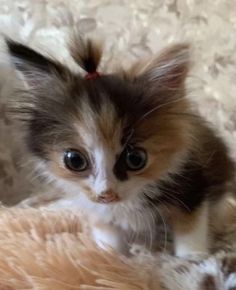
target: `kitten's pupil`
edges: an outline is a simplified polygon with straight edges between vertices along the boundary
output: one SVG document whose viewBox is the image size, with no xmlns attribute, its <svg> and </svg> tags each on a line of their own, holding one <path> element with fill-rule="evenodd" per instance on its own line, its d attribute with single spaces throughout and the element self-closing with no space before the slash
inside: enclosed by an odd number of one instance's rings
<svg viewBox="0 0 236 290">
<path fill-rule="evenodd" d="M 83 171 L 87 169 L 88 167 L 88 162 L 84 155 L 80 152 L 75 150 L 67 150 L 64 154 L 64 162 L 67 168 L 74 171 Z"/>
<path fill-rule="evenodd" d="M 147 161 L 147 157 L 146 153 L 143 149 L 139 148 L 131 148 L 133 149 L 128 149 L 126 153 L 126 164 L 129 170 L 139 170 L 141 169 L 145 166 Z"/>
</svg>

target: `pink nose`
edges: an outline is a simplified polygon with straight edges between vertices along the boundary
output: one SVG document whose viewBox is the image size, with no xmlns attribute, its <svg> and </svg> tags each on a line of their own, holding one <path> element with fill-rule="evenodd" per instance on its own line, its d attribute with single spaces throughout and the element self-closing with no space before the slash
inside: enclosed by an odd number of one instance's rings
<svg viewBox="0 0 236 290">
<path fill-rule="evenodd" d="M 118 194 L 111 190 L 107 190 L 103 192 L 98 196 L 97 201 L 97 202 L 102 203 L 109 203 L 117 201 L 119 201 L 119 197 Z"/>
</svg>

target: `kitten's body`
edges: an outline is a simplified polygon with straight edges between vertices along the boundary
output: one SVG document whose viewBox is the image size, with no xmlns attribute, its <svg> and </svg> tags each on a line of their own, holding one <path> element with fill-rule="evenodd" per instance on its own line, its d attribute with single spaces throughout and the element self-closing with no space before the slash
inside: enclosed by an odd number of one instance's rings
<svg viewBox="0 0 236 290">
<path fill-rule="evenodd" d="M 40 165 L 41 171 L 47 178 L 65 191 L 65 198 L 69 204 L 85 210 L 96 225 L 93 235 L 99 244 L 108 244 L 123 251 L 126 235 L 140 233 L 154 237 L 157 220 L 163 215 L 172 226 L 175 236 L 176 254 L 185 255 L 196 251 L 205 252 L 208 247 L 208 210 L 224 195 L 227 182 L 231 179 L 233 172 L 233 165 L 227 153 L 226 147 L 201 118 L 193 114 L 185 92 L 184 82 L 188 71 L 188 48 L 184 45 L 175 46 L 165 51 L 153 61 L 144 66 L 136 67 L 128 73 L 105 75 L 94 74 L 100 57 L 98 51 L 92 47 L 90 41 L 81 49 L 73 46 L 72 53 L 74 57 L 90 74 L 86 79 L 71 72 L 66 68 L 19 44 L 8 42 L 9 51 L 18 70 L 22 72 L 28 85 L 31 96 L 26 95 L 17 110 L 26 122 L 27 136 L 27 145 Z M 63 154 L 72 152 L 71 148 L 76 150 L 86 161 L 87 167 L 82 170 L 69 170 Z M 128 160 L 130 152 L 134 154 L 138 151 L 138 160 L 143 157 L 143 167 L 138 170 L 129 166 L 137 165 L 137 159 Z"/>
</svg>

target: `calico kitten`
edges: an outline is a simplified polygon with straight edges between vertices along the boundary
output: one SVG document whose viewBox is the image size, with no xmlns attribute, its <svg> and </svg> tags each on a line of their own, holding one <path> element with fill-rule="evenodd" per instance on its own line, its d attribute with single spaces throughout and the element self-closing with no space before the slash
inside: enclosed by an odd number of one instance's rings
<svg viewBox="0 0 236 290">
<path fill-rule="evenodd" d="M 72 71 L 58 62 L 12 40 L 6 40 L 12 63 L 23 76 L 27 87 L 27 93 L 22 94 L 15 107 L 15 111 L 27 128 L 26 143 L 43 175 L 65 191 L 64 199 L 84 210 L 100 225 L 94 228 L 94 237 L 101 246 L 108 244 L 120 250 L 124 247 L 124 235 L 131 232 L 135 234 L 142 233 L 154 236 L 156 223 L 161 213 L 172 227 L 175 241 L 175 251 L 177 255 L 183 256 L 196 252 L 206 252 L 208 248 L 208 211 L 225 194 L 225 186 L 232 176 L 233 166 L 224 144 L 200 117 L 193 113 L 190 102 L 186 96 L 185 83 L 189 68 L 189 47 L 184 44 L 175 45 L 163 51 L 151 61 L 136 65 L 128 71 L 108 74 L 96 72 L 101 56 L 101 50 L 89 40 L 74 40 L 70 53 L 74 59 L 87 73 L 85 77 Z"/>
</svg>

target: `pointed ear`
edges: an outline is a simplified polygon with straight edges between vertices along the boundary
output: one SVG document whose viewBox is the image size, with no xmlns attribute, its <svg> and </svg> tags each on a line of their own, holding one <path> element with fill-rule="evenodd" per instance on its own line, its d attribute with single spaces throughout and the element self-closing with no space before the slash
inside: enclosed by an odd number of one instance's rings
<svg viewBox="0 0 236 290">
<path fill-rule="evenodd" d="M 53 78 L 57 77 L 63 79 L 68 77 L 68 70 L 64 66 L 57 62 L 48 58 L 28 47 L 22 44 L 12 41 L 14 40 L 6 39 L 6 42 L 11 61 L 14 65 L 17 71 L 22 74 L 24 79 L 30 88 L 36 88 L 41 87 Z"/>
<path fill-rule="evenodd" d="M 171 47 L 162 51 L 159 56 L 156 57 L 146 64 L 142 66 L 143 65 L 138 65 L 132 72 L 135 80 L 144 82 L 148 88 L 152 91 L 158 89 L 168 91 L 177 91 L 183 89 L 185 81 L 189 68 L 190 64 L 189 57 L 189 45 L 185 44 L 171 46 Z"/>
</svg>

